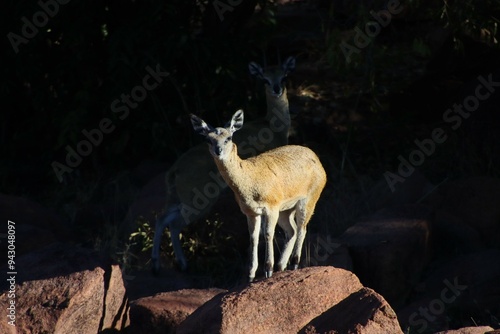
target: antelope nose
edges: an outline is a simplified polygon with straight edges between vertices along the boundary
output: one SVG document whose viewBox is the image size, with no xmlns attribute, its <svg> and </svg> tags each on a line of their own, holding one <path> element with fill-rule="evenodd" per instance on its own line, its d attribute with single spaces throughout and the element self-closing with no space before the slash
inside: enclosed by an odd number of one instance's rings
<svg viewBox="0 0 500 334">
<path fill-rule="evenodd" d="M 220 156 L 222 153 L 222 148 L 219 146 L 215 146 L 213 147 L 214 153 L 218 156 Z"/>
</svg>

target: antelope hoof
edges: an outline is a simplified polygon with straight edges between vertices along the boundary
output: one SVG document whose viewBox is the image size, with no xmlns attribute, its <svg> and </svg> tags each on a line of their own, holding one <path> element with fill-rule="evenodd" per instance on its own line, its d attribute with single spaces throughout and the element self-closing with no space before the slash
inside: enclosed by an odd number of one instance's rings
<svg viewBox="0 0 500 334">
<path fill-rule="evenodd" d="M 299 266 L 297 265 L 299 264 L 295 264 L 292 266 L 292 270 L 297 270 Z"/>
<path fill-rule="evenodd" d="M 248 283 L 252 283 L 254 281 L 255 277 L 249 276 L 248 279 Z"/>
<path fill-rule="evenodd" d="M 266 279 L 267 278 L 268 278 L 272 277 L 273 271 L 271 270 L 269 270 L 265 272 Z"/>
</svg>

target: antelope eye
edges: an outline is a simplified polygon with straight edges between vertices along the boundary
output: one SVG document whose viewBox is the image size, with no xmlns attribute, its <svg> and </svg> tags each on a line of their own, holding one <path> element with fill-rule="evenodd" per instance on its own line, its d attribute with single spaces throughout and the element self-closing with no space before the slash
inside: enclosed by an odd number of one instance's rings
<svg viewBox="0 0 500 334">
<path fill-rule="evenodd" d="M 227 137 L 229 138 L 226 138 L 224 143 L 227 144 L 231 139 L 232 141 L 232 137 Z"/>
</svg>

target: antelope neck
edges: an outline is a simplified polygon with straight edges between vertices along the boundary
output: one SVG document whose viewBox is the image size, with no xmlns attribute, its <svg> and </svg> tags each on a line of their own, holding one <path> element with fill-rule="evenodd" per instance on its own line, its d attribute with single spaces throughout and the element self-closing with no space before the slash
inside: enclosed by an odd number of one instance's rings
<svg viewBox="0 0 500 334">
<path fill-rule="evenodd" d="M 241 184 L 241 177 L 244 173 L 243 172 L 243 161 L 238 155 L 237 147 L 235 143 L 232 143 L 232 149 L 230 153 L 227 158 L 223 159 L 215 159 L 215 162 L 221 175 L 225 181 L 233 190 L 237 192 L 236 186 L 235 188 L 236 183 Z M 235 181 L 238 180 L 238 182 Z"/>
</svg>

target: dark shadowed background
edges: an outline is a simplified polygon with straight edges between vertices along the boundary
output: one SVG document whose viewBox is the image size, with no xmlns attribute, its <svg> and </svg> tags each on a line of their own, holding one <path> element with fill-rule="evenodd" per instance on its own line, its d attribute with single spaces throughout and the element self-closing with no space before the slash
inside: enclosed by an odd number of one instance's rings
<svg viewBox="0 0 500 334">
<path fill-rule="evenodd" d="M 498 178 L 500 174 L 500 61 L 499 36 L 500 2 L 493 0 L 471 2 L 432 0 L 411 1 L 379 0 L 334 1 L 238 0 L 190 1 L 180 0 L 118 1 L 44 0 L 36 1 L 3 1 L 1 12 L 0 89 L 0 193 L 5 195 L 5 208 L 15 196 L 35 202 L 57 215 L 64 237 L 107 254 L 122 265 L 124 272 L 147 271 L 154 220 L 145 218 L 123 226 L 130 205 L 153 178 L 160 177 L 183 152 L 201 141 L 189 123 L 189 113 L 196 113 L 212 124 L 223 125 L 237 109 L 245 109 L 245 119 L 254 119 L 265 114 L 264 86 L 248 74 L 248 63 L 253 60 L 263 65 L 275 65 L 289 56 L 296 56 L 298 66 L 287 82 L 293 128 L 291 143 L 309 146 L 317 152 L 328 174 L 328 182 L 308 231 L 335 238 L 360 219 L 394 203 L 420 203 L 447 182 L 475 177 Z M 242 272 L 246 254 L 224 223 L 246 219 L 237 210 L 224 214 L 225 206 L 217 206 L 206 224 L 193 224 L 183 233 L 183 242 L 198 286 L 233 286 Z M 453 254 L 458 246 L 439 244 L 445 250 L 437 257 Z M 483 246 L 498 249 L 500 241 L 486 238 Z M 165 237 L 164 252 L 171 261 L 172 250 Z"/>
</svg>

